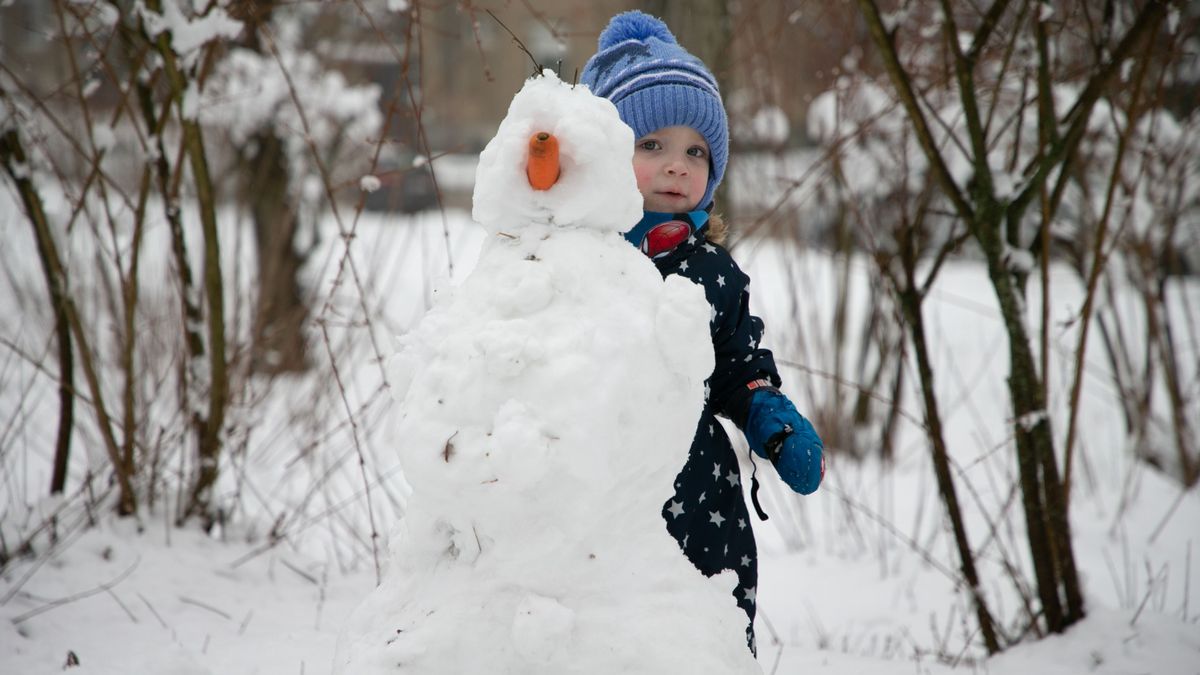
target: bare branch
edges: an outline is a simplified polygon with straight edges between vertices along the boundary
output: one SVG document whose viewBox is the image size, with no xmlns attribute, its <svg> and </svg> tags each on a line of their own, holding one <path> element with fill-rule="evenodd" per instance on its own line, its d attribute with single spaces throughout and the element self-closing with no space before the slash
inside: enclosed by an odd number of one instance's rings
<svg viewBox="0 0 1200 675">
<path fill-rule="evenodd" d="M 949 0 L 941 0 L 943 19 L 943 35 L 953 59 L 953 66 L 958 84 L 960 101 L 964 112 L 971 149 L 975 174 L 973 180 L 976 206 L 983 207 L 994 199 L 995 192 L 988 160 L 987 141 L 979 113 L 973 69 L 976 63 L 964 55 L 958 36 L 958 30 L 953 15 L 953 8 Z"/>
<path fill-rule="evenodd" d="M 936 145 L 923 111 L 918 104 L 910 78 L 900 63 L 892 35 L 888 33 L 883 24 L 881 15 L 875 0 L 859 0 L 859 4 L 865 18 L 871 35 L 879 50 L 890 78 L 905 109 L 913 123 L 919 142 L 929 161 L 936 181 L 953 204 L 960 217 L 968 223 L 974 222 L 974 210 L 960 190 Z"/>
<path fill-rule="evenodd" d="M 964 58 L 970 63 L 976 63 L 991 35 L 995 31 L 1000 19 L 1008 7 L 1010 0 L 996 0 L 987 11 L 973 36 L 972 43 Z"/>
<path fill-rule="evenodd" d="M 1011 222 L 1019 221 L 1028 206 L 1036 195 L 1042 181 L 1056 168 L 1060 168 L 1057 184 L 1053 192 L 1056 196 L 1051 205 L 1051 214 L 1057 210 L 1058 197 L 1069 176 L 1069 163 L 1082 138 L 1092 111 L 1103 92 L 1122 65 L 1141 41 L 1161 24 L 1166 15 L 1167 3 L 1162 0 L 1149 0 L 1140 10 L 1134 22 L 1111 54 L 1107 62 L 1098 66 L 1076 101 L 1057 126 L 1066 126 L 1067 130 L 1050 148 L 1043 157 L 1034 160 L 1025 169 L 1026 182 L 1022 190 L 1007 206 L 1006 218 Z"/>
</svg>

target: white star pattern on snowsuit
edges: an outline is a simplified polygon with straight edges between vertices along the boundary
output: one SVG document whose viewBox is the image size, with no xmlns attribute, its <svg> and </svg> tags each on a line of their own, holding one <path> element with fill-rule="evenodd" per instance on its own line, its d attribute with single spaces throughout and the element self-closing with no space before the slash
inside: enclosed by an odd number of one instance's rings
<svg viewBox="0 0 1200 675">
<path fill-rule="evenodd" d="M 706 573 L 723 570 L 734 570 L 740 580 L 732 592 L 739 606 L 753 619 L 756 598 L 757 576 L 752 529 L 743 498 L 743 487 L 734 450 L 719 425 L 714 424 L 713 402 L 728 399 L 732 387 L 745 386 L 744 374 L 757 373 L 776 379 L 776 369 L 769 353 L 761 348 L 761 320 L 740 321 L 749 308 L 745 305 L 749 281 L 723 247 L 707 242 L 702 230 L 680 247 L 680 255 L 654 261 L 664 276 L 677 272 L 702 285 L 710 305 L 710 328 L 716 359 L 713 372 L 705 382 L 705 408 L 684 470 L 677 476 L 674 499 L 666 502 L 662 512 L 672 536 L 681 543 L 687 557 Z M 708 464 L 715 464 L 709 479 Z M 752 626 L 747 630 L 752 639 Z"/>
</svg>

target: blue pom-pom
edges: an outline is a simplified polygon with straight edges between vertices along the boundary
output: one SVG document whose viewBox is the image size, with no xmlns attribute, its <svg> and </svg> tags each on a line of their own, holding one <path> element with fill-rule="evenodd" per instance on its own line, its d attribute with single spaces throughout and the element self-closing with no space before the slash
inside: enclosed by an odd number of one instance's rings
<svg viewBox="0 0 1200 675">
<path fill-rule="evenodd" d="M 676 39 L 664 22 L 657 18 L 637 10 L 616 14 L 599 36 L 599 50 L 604 50 L 627 40 L 636 40 L 643 41 L 652 37 L 667 43 L 677 43 Z"/>
</svg>

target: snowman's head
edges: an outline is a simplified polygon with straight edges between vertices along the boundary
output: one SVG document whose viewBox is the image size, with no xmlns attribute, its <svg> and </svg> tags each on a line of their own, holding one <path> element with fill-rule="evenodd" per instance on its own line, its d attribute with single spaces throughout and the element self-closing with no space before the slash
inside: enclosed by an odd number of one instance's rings
<svg viewBox="0 0 1200 675">
<path fill-rule="evenodd" d="M 516 234 L 522 227 L 532 224 L 584 227 L 622 232 L 636 224 L 642 216 L 642 200 L 632 168 L 634 140 L 632 129 L 621 120 L 612 102 L 594 95 L 585 87 L 564 83 L 550 70 L 528 80 L 514 98 L 496 134 L 480 155 L 473 198 L 473 218 L 492 233 Z M 531 185 L 529 171 L 531 140 L 542 134 L 552 136 L 557 145 L 558 177 L 549 187 Z"/>
</svg>

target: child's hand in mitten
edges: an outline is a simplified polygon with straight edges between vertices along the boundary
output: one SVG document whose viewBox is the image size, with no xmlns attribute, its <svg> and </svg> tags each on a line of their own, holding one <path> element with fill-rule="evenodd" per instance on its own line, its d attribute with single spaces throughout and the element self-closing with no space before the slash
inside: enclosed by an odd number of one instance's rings
<svg viewBox="0 0 1200 675">
<path fill-rule="evenodd" d="M 809 494 L 816 491 L 824 475 L 823 443 L 808 420 L 801 416 L 787 397 L 774 388 L 764 388 L 754 392 L 751 400 L 745 428 L 745 433 L 751 448 L 759 455 L 770 459 L 780 476 L 793 490 L 802 494 Z"/>
</svg>

